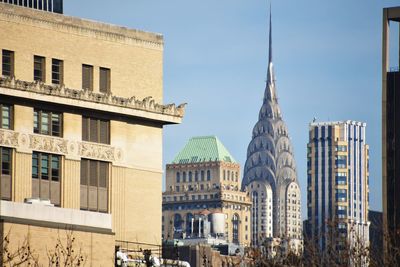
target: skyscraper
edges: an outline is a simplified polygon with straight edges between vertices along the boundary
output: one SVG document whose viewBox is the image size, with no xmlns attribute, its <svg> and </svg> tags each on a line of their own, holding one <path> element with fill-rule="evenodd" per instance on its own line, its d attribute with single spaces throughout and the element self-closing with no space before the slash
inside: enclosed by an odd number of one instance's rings
<svg viewBox="0 0 400 267">
<path fill-rule="evenodd" d="M 0 0 L 0 3 L 6 3 L 34 9 L 62 14 L 63 12 L 63 0 Z"/>
<path fill-rule="evenodd" d="M 293 151 L 286 124 L 283 120 L 278 101 L 275 85 L 275 78 L 272 57 L 272 24 L 270 15 L 269 48 L 269 59 L 266 86 L 262 105 L 259 114 L 259 119 L 254 127 L 251 141 L 248 147 L 247 158 L 245 165 L 242 187 L 248 191 L 252 199 L 253 204 L 252 209 L 252 225 L 251 229 L 252 237 L 252 245 L 256 246 L 262 244 L 266 239 L 275 238 L 281 238 L 289 240 L 302 240 L 302 223 L 301 219 L 300 190 L 297 178 L 296 166 Z"/>
<path fill-rule="evenodd" d="M 166 190 L 163 194 L 163 210 L 162 225 L 164 240 L 187 237 L 187 239 L 200 238 L 217 238 L 218 244 L 221 239 L 235 244 L 248 246 L 250 242 L 250 213 L 251 203 L 247 193 L 240 190 L 240 166 L 216 136 L 212 136 L 192 137 L 171 163 L 166 165 Z M 203 231 L 194 231 L 193 217 L 200 214 L 208 216 L 212 223 L 212 228 L 210 236 Z M 221 225 L 218 231 L 216 225 Z"/>
<path fill-rule="evenodd" d="M 390 27 L 396 23 L 399 24 L 400 18 L 400 7 L 383 8 L 383 28 L 382 51 L 382 186 L 383 208 L 383 224 L 385 228 L 385 237 L 391 236 L 392 240 L 385 240 L 385 247 L 400 247 L 400 175 L 400 117 L 400 96 L 398 93 L 400 89 L 400 71 L 399 67 L 400 57 L 393 62 L 389 62 L 389 43 Z M 394 46 L 398 51 L 400 45 L 399 38 L 392 38 Z M 396 255 L 397 259 L 400 260 L 400 256 Z M 398 254 L 398 251 L 392 253 Z"/>
<path fill-rule="evenodd" d="M 311 229 L 312 240 L 317 242 L 323 252 L 329 245 L 339 250 L 347 246 L 347 241 L 361 242 L 366 248 L 369 243 L 369 232 L 368 209 L 369 189 L 368 185 L 369 173 L 369 149 L 365 137 L 366 123 L 351 121 L 339 121 L 335 122 L 312 122 L 309 127 L 309 142 L 307 146 L 307 183 L 308 192 L 307 197 L 308 219 Z M 330 241 L 332 229 L 338 234 L 339 239 Z"/>
</svg>

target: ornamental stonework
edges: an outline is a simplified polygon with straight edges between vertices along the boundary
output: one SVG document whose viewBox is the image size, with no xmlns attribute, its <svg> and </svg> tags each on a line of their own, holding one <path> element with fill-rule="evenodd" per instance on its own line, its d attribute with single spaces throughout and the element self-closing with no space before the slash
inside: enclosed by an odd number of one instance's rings
<svg viewBox="0 0 400 267">
<path fill-rule="evenodd" d="M 0 129 L 0 145 L 15 147 L 19 146 L 18 145 L 18 141 L 19 133 L 12 131 Z"/>
<path fill-rule="evenodd" d="M 79 145 L 79 155 L 82 157 L 86 157 L 91 158 L 108 161 L 115 161 L 115 148 L 110 146 L 91 143 L 81 142 Z"/>
<path fill-rule="evenodd" d="M 67 144 L 69 143 L 65 140 L 57 138 L 44 136 L 35 135 L 31 135 L 29 136 L 30 140 L 30 145 L 29 147 L 33 150 L 45 151 L 48 152 L 60 154 L 68 154 Z"/>
<path fill-rule="evenodd" d="M 71 89 L 56 85 L 48 85 L 38 81 L 33 82 L 29 82 L 15 79 L 15 77 L 10 78 L 8 77 L 0 77 L 0 87 L 3 87 L 16 90 L 36 93 L 44 95 L 48 95 L 71 99 L 75 99 L 88 102 L 104 104 L 120 107 L 144 111 L 183 118 L 185 112 L 186 102 L 177 106 L 174 104 L 167 104 L 165 105 L 157 103 L 151 96 L 146 97 L 143 99 L 138 99 L 134 96 L 128 98 L 111 95 L 113 93 L 97 93 L 87 89 Z"/>
</svg>

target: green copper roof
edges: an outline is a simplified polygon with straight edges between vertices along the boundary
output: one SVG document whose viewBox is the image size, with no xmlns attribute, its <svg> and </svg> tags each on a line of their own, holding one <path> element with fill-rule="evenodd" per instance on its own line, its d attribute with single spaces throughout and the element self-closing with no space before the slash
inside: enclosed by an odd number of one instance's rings
<svg viewBox="0 0 400 267">
<path fill-rule="evenodd" d="M 237 162 L 235 160 L 229 152 L 221 142 L 216 136 L 203 136 L 201 137 L 195 137 L 191 138 L 182 150 L 178 154 L 175 158 L 172 163 L 175 164 L 182 164 L 195 163 L 215 161 L 221 161 L 235 163 Z"/>
</svg>

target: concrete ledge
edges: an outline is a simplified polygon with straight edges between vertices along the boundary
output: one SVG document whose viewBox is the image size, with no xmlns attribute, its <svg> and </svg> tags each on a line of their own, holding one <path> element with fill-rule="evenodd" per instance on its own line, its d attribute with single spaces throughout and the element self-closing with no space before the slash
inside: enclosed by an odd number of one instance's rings
<svg viewBox="0 0 400 267">
<path fill-rule="evenodd" d="M 110 214 L 78 210 L 47 206 L 40 204 L 29 204 L 5 201 L 0 201 L 0 219 L 7 221 L 12 221 L 22 223 L 25 221 L 29 224 L 29 222 L 38 225 L 57 225 L 67 227 L 83 229 L 87 229 L 94 232 L 112 232 L 112 219 Z"/>
</svg>

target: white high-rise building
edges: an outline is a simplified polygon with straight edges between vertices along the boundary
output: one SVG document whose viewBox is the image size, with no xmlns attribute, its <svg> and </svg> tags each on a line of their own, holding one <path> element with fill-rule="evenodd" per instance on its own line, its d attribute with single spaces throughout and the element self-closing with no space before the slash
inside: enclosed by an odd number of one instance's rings
<svg viewBox="0 0 400 267">
<path fill-rule="evenodd" d="M 297 251 L 301 251 L 302 243 L 302 230 L 300 194 L 300 189 L 297 178 L 296 166 L 291 141 L 288 134 L 288 130 L 281 113 L 276 92 L 274 71 L 272 59 L 272 24 L 270 19 L 269 44 L 269 60 L 266 87 L 263 102 L 259 114 L 259 119 L 254 127 L 251 141 L 248 148 L 242 187 L 248 191 L 253 201 L 251 222 L 252 246 L 262 245 L 273 240 L 282 239 L 278 242 L 286 242 Z"/>
</svg>

